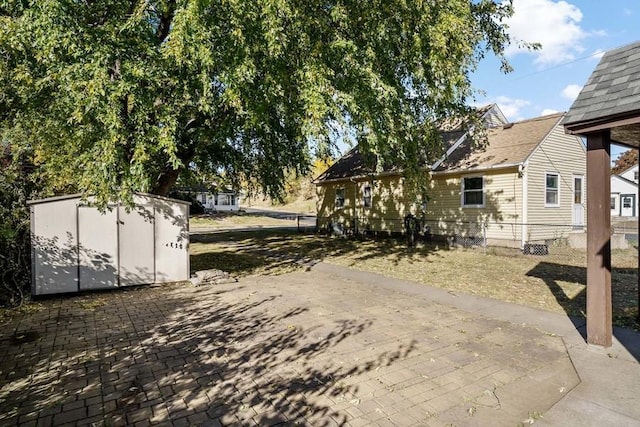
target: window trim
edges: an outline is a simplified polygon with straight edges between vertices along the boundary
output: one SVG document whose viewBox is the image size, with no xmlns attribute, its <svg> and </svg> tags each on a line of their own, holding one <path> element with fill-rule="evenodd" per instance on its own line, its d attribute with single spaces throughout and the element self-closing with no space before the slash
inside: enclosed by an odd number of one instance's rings
<svg viewBox="0 0 640 427">
<path fill-rule="evenodd" d="M 547 207 L 556 208 L 560 207 L 561 203 L 560 204 L 561 199 L 560 184 L 560 172 L 554 172 L 546 171 L 544 177 L 545 178 L 544 185 L 544 206 Z M 556 177 L 557 186 L 555 190 L 557 194 L 557 204 L 551 204 L 547 202 L 547 193 L 550 188 L 551 187 L 547 187 L 547 178 L 551 175 Z"/>
<path fill-rule="evenodd" d="M 345 204 L 345 187 L 343 186 L 341 187 L 337 187 L 335 188 L 334 197 L 334 205 L 335 209 L 340 209 L 344 208 Z M 342 190 L 341 204 L 338 204 L 338 192 Z"/>
<path fill-rule="evenodd" d="M 486 191 L 486 183 L 484 175 L 472 175 L 468 176 L 463 176 L 461 180 L 461 208 L 485 208 L 486 199 L 485 195 Z M 465 195 L 467 191 L 472 192 L 470 191 L 476 192 L 480 191 L 482 196 L 482 204 L 465 204 Z M 482 182 L 482 187 L 479 191 L 478 189 L 468 190 L 465 189 L 465 180 L 474 178 L 481 178 Z"/>
</svg>

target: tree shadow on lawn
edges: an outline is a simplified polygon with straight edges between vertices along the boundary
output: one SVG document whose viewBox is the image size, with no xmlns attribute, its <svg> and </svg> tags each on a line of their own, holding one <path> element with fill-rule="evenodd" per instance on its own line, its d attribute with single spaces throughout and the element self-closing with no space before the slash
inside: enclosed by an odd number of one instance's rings
<svg viewBox="0 0 640 427">
<path fill-rule="evenodd" d="M 358 388 L 352 377 L 389 365 L 413 352 L 414 342 L 398 344 L 395 351 L 381 352 L 356 362 L 340 363 L 338 355 L 352 351 L 347 343 L 372 325 L 371 319 L 312 318 L 308 307 L 290 304 L 275 290 L 268 292 L 251 292 L 244 298 L 235 295 L 228 298 L 220 287 L 186 288 L 182 285 L 172 288 L 162 287 L 76 296 L 44 302 L 45 310 L 0 329 L 1 358 L 0 367 L 0 424 L 15 424 L 31 420 L 48 425 L 79 421 L 101 425 L 128 425 L 147 420 L 154 423 L 180 422 L 193 425 L 212 420 L 238 425 L 268 425 L 289 421 L 321 425 L 330 418 L 342 426 L 348 422 L 345 413 L 331 408 L 335 403 L 355 398 Z M 88 298 L 97 303 L 84 307 L 77 301 Z M 234 285 L 234 292 L 245 292 L 242 286 Z M 15 339 L 26 335 L 34 339 L 21 341 Z"/>
<path fill-rule="evenodd" d="M 212 244 L 210 249 L 201 247 L 191 255 L 191 267 L 193 272 L 202 269 L 218 268 L 242 276 L 258 271 L 264 274 L 288 272 L 296 268 L 302 268 L 331 257 L 348 256 L 356 262 L 385 256 L 397 265 L 402 260 L 426 262 L 433 262 L 439 251 L 449 249 L 447 245 L 430 242 L 421 242 L 414 247 L 408 247 L 405 239 L 393 238 L 372 239 L 365 240 L 314 234 L 310 235 L 283 230 L 260 230 L 243 232 L 233 231 L 208 234 L 192 234 L 191 243 Z"/>
<path fill-rule="evenodd" d="M 586 325 L 585 321 L 586 307 L 586 284 L 587 268 L 583 267 L 549 262 L 540 262 L 534 268 L 527 272 L 527 276 L 538 278 L 544 281 L 561 307 L 562 307 L 583 337 L 586 341 Z M 638 316 L 637 269 L 633 268 L 612 268 L 612 304 L 613 324 L 632 328 L 640 332 L 640 324 L 637 320 Z M 614 328 L 614 334 L 636 359 L 640 362 L 640 347 L 637 343 L 625 342 L 626 335 L 624 330 Z M 558 282 L 566 282 L 577 283 L 585 287 L 573 298 L 568 297 Z"/>
</svg>

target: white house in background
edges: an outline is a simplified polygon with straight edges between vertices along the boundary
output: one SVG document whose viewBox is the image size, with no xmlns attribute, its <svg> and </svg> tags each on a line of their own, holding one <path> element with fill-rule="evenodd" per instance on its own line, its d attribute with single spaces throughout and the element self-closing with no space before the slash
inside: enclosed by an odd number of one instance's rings
<svg viewBox="0 0 640 427">
<path fill-rule="evenodd" d="M 639 213 L 638 200 L 638 191 L 639 169 L 637 164 L 617 175 L 611 175 L 611 215 L 619 217 L 637 217 Z"/>
<path fill-rule="evenodd" d="M 229 189 L 222 189 L 215 191 L 204 189 L 197 189 L 194 193 L 197 200 L 203 205 L 206 210 L 215 211 L 236 211 L 240 209 L 240 199 L 241 194 Z"/>
</svg>

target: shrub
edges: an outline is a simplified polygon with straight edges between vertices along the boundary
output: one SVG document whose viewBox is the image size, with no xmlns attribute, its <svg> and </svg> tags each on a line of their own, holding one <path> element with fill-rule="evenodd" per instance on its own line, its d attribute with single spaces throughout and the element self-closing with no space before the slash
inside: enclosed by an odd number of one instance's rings
<svg viewBox="0 0 640 427">
<path fill-rule="evenodd" d="M 33 186 L 25 166 L 5 158 L 0 158 L 0 306 L 16 306 L 22 304 L 30 294 L 31 273 L 30 250 L 29 236 L 30 236 L 29 210 L 26 204 L 27 200 L 32 197 Z"/>
</svg>

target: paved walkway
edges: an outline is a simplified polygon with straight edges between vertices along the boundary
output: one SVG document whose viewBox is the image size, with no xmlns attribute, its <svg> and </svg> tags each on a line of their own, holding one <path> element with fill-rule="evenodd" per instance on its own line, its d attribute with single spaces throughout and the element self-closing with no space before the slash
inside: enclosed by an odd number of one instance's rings
<svg viewBox="0 0 640 427">
<path fill-rule="evenodd" d="M 637 334 L 628 335 L 626 345 L 607 350 L 589 349 L 566 317 L 474 297 L 459 296 L 436 289 L 321 263 L 307 272 L 255 278 L 232 284 L 196 288 L 189 285 L 157 286 L 44 300 L 42 309 L 0 327 L 0 425 L 275 425 L 279 424 L 334 425 L 476 425 L 509 426 L 532 422 L 553 425 L 604 425 L 601 420 L 614 425 L 640 425 L 640 366 L 632 343 L 639 343 Z M 600 375 L 583 375 L 583 370 L 599 369 Z M 612 386 L 611 376 L 620 375 Z"/>
</svg>

